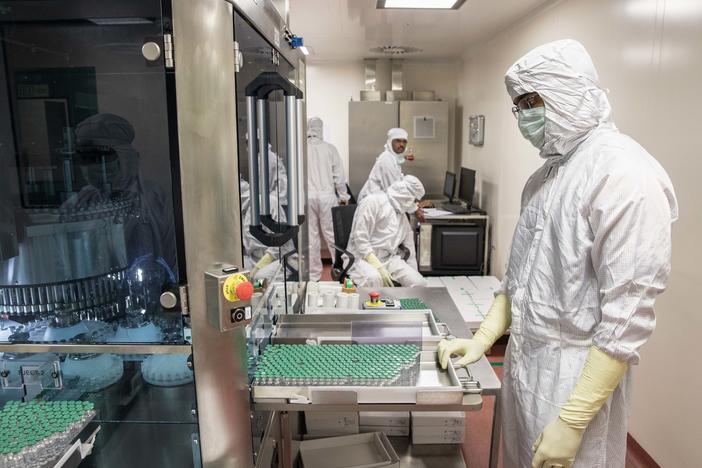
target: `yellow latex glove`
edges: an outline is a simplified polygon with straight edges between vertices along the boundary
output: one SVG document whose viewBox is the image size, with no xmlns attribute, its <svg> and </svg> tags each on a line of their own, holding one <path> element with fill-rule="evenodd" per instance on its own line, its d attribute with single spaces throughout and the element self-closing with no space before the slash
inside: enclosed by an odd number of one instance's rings
<svg viewBox="0 0 702 468">
<path fill-rule="evenodd" d="M 387 270 L 382 264 L 374 253 L 371 252 L 363 259 L 367 262 L 372 266 L 379 272 L 383 282 L 383 286 L 388 287 L 392 287 L 394 286 L 391 275 Z"/>
<path fill-rule="evenodd" d="M 628 368 L 628 364 L 613 358 L 593 346 L 590 349 L 586 363 L 575 387 L 568 400 L 562 407 L 558 418 L 546 427 L 533 446 L 534 456 L 531 468 L 554 467 L 570 468 L 573 464 L 585 430 L 602 406 L 619 384 Z"/>
<path fill-rule="evenodd" d="M 446 369 L 452 354 L 462 355 L 464 357 L 456 363 L 456 366 L 464 366 L 478 361 L 493 344 L 498 339 L 502 336 L 509 327 L 511 323 L 511 307 L 509 299 L 504 293 L 496 296 L 490 309 L 486 317 L 472 339 L 464 339 L 442 340 L 438 346 L 438 358 L 443 369 Z"/>
<path fill-rule="evenodd" d="M 532 463 L 532 468 L 568 468 L 572 467 L 577 452 L 581 443 L 584 432 L 584 430 L 574 429 L 567 424 L 559 417 L 547 425 L 531 449 L 535 453 Z"/>
<path fill-rule="evenodd" d="M 267 252 L 255 265 L 252 269 L 250 273 L 250 278 L 253 280 L 261 269 L 272 263 L 275 259 L 271 253 Z"/>
</svg>

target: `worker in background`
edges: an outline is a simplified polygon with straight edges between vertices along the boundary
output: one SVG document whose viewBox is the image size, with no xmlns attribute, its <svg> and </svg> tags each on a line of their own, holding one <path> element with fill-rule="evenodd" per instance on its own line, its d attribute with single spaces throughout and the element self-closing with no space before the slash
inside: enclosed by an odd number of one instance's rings
<svg viewBox="0 0 702 468">
<path fill-rule="evenodd" d="M 242 239 L 245 268 L 249 270 L 251 279 L 272 281 L 280 265 L 281 251 L 281 247 L 270 247 L 265 245 L 251 234 L 249 230 L 251 219 L 251 211 L 250 188 L 249 183 L 240 176 L 241 212 L 242 210 Z M 274 219 L 285 219 L 285 213 L 280 211 L 280 205 L 276 203 L 271 199 L 271 213 Z M 282 248 L 287 252 L 291 248 L 288 242 Z"/>
<path fill-rule="evenodd" d="M 671 267 L 671 225 L 679 215 L 671 180 L 656 160 L 632 139 L 620 133 L 609 118 L 611 108 L 590 56 L 579 42 L 565 39 L 538 47 L 517 61 L 507 72 L 505 82 L 521 134 L 539 150 L 545 164 L 528 179 L 522 195 L 521 214 L 514 234 L 507 273 L 490 311 L 472 340 L 443 341 L 439 346 L 440 365 L 446 367 L 452 353 L 465 356 L 456 364 L 464 365 L 477 361 L 509 327 L 510 331 L 502 386 L 504 467 L 537 467 L 624 468 L 631 366 L 639 362 L 639 350 L 655 328 L 654 300 L 665 289 Z"/>
<path fill-rule="evenodd" d="M 407 220 L 406 213 L 415 212 L 416 203 L 425 193 L 424 187 L 416 177 L 407 175 L 391 184 L 386 191 L 373 193 L 363 199 L 355 212 L 348 247 L 349 252 L 353 254 L 356 260 L 350 272 L 351 279 L 360 287 L 394 287 L 393 279 L 402 286 L 426 286 L 426 281 L 417 270 L 414 239 L 414 234 Z M 408 258 L 403 260 L 401 246 L 410 252 Z"/>
<path fill-rule="evenodd" d="M 261 279 L 270 281 L 280 265 L 280 257 L 294 248 L 291 241 L 279 248 L 266 246 L 251 235 L 248 228 L 251 219 L 250 208 L 250 190 L 249 183 L 240 177 L 241 210 L 244 223 L 243 233 L 244 259 L 245 267 L 250 270 L 251 279 Z M 288 184 L 286 168 L 280 157 L 274 151 L 269 143 L 268 148 L 268 166 L 269 204 L 273 220 L 284 224 L 287 220 L 284 208 L 287 203 L 287 190 Z"/>
<path fill-rule="evenodd" d="M 333 145 L 323 140 L 323 123 L 320 118 L 314 117 L 308 120 L 307 132 L 308 182 L 308 208 L 310 281 L 319 281 L 322 273 L 321 248 L 320 241 L 323 236 L 327 246 L 334 242 L 334 236 L 331 209 L 336 205 L 347 204 L 350 198 L 346 186 L 346 179 L 341 159 L 337 150 Z M 330 247 L 330 255 L 334 258 L 334 253 Z"/>
<path fill-rule="evenodd" d="M 407 159 L 409 162 L 414 160 L 414 154 L 407 154 L 407 142 L 408 134 L 406 130 L 401 128 L 391 128 L 387 133 L 387 140 L 383 151 L 377 158 L 365 184 L 362 188 L 358 196 L 358 203 L 369 194 L 384 191 L 394 182 L 402 179 L 403 174 L 401 167 Z M 420 221 L 424 221 L 424 214 L 422 209 L 417 205 L 413 212 Z"/>
</svg>

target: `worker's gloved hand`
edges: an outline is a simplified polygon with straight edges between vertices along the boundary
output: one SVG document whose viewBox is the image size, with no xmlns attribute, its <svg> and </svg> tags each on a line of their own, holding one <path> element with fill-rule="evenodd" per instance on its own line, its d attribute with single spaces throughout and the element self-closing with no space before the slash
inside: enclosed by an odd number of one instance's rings
<svg viewBox="0 0 702 468">
<path fill-rule="evenodd" d="M 419 208 L 418 208 L 415 213 L 415 215 L 418 221 L 423 223 L 424 221 L 425 223 L 425 215 L 423 209 Z"/>
<path fill-rule="evenodd" d="M 604 403 L 615 390 L 626 372 L 628 364 L 613 358 L 593 346 L 590 349 L 587 360 L 575 388 L 561 410 L 558 418 L 547 426 L 537 440 L 533 447 L 535 454 L 532 463 L 532 467 L 546 467 L 557 466 L 570 467 L 573 463 L 579 447 L 584 432 L 589 424 L 599 411 Z"/>
<path fill-rule="evenodd" d="M 267 252 L 255 265 L 252 269 L 250 273 L 250 279 L 253 280 L 261 269 L 272 263 L 275 259 L 271 253 Z"/>
<path fill-rule="evenodd" d="M 376 269 L 379 273 L 381 277 L 383 282 L 383 286 L 388 287 L 393 287 L 394 285 L 392 278 L 390 274 L 377 257 L 372 251 L 363 259 Z"/>
<path fill-rule="evenodd" d="M 438 350 L 438 355 L 441 366 L 445 369 L 448 365 L 451 355 L 454 354 L 464 356 L 456 364 L 456 366 L 464 366 L 476 362 L 487 352 L 497 339 L 501 337 L 509 327 L 511 323 L 511 307 L 509 299 L 505 294 L 499 294 L 495 299 L 486 317 L 472 339 L 465 339 L 443 340 L 439 343 Z"/>
<path fill-rule="evenodd" d="M 546 427 L 532 447 L 534 454 L 532 461 L 532 468 L 571 468 L 573 464 L 582 440 L 584 429 L 575 429 L 571 427 L 559 417 L 549 424 Z"/>
<path fill-rule="evenodd" d="M 451 355 L 461 355 L 464 357 L 456 363 L 456 366 L 464 366 L 478 361 L 485 353 L 490 346 L 486 347 L 485 343 L 479 340 L 473 339 L 455 339 L 451 340 L 442 340 L 437 347 L 439 361 L 443 369 L 447 368 Z"/>
</svg>

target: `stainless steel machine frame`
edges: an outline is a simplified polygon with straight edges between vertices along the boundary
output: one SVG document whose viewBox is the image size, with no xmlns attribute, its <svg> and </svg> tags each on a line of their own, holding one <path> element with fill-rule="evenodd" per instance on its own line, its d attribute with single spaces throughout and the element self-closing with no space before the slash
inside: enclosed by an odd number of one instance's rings
<svg viewBox="0 0 702 468">
<path fill-rule="evenodd" d="M 339 387 L 328 392 L 321 391 L 309 400 L 285 397 L 284 388 L 261 388 L 259 394 L 271 398 L 256 398 L 254 405 L 255 409 L 272 411 L 267 432 L 272 435 L 264 442 L 260 455 L 261 466 L 267 466 L 274 446 L 278 448 L 279 466 L 292 467 L 298 452 L 295 436 L 300 434 L 299 412 L 397 411 L 473 411 L 481 409 L 483 397 L 495 397 L 495 411 L 493 420 L 490 453 L 490 467 L 497 467 L 500 436 L 500 420 L 501 402 L 499 396 L 501 384 L 487 359 L 483 358 L 467 368 L 454 369 L 465 390 L 461 402 L 437 404 L 419 400 L 413 403 L 358 403 L 356 389 Z M 445 288 L 426 288 L 383 288 L 379 290 L 382 296 L 398 299 L 407 298 L 421 298 L 433 311 L 437 322 L 445 323 L 452 334 L 459 338 L 469 338 L 471 333 L 449 296 Z M 413 446 L 406 437 L 390 437 L 391 443 L 400 456 L 403 466 L 454 467 L 458 468 L 466 466 L 459 446 Z M 342 311 L 338 314 L 287 317 L 291 323 L 304 328 L 306 320 L 310 322 L 310 330 L 319 327 L 320 333 L 333 334 L 338 328 L 340 316 L 352 321 L 355 315 Z M 364 297 L 372 290 L 362 287 L 358 292 Z M 478 384 L 483 395 L 467 390 L 477 388 L 473 384 Z M 411 321 L 411 313 L 398 313 Z M 373 316 L 384 312 L 364 312 Z M 388 312 L 389 317 L 399 312 Z M 314 387 L 310 387 L 302 391 L 311 391 Z M 383 318 L 372 319 L 381 322 Z"/>
<path fill-rule="evenodd" d="M 304 56 L 285 42 L 290 33 L 279 11 L 281 3 L 267 0 L 229 2 L 224 0 L 172 0 L 164 5 L 172 20 L 173 33 L 146 44 L 142 50 L 145 59 L 157 57 L 162 40 L 164 54 L 159 65 L 175 71 L 175 113 L 169 114 L 172 136 L 177 135 L 178 168 L 174 168 L 174 185 L 179 183 L 180 201 L 174 216 L 182 215 L 183 254 L 186 284 L 181 284 L 181 295 L 177 299 L 184 315 L 188 315 L 192 329 L 192 346 L 184 342 L 176 344 L 104 344 L 16 343 L 0 344 L 0 353 L 85 353 L 125 355 L 157 354 L 194 355 L 190 365 L 194 370 L 197 387 L 197 406 L 184 408 L 188 417 L 199 424 L 199 436 L 193 439 L 195 466 L 214 467 L 254 467 L 250 420 L 252 415 L 249 399 L 246 332 L 243 325 L 224 332 L 208 323 L 205 272 L 220 268 L 225 263 L 242 267 L 242 221 L 240 215 L 238 150 L 235 136 L 238 123 L 234 90 L 238 56 L 234 52 L 234 8 L 249 19 L 276 48 L 278 53 L 299 69 L 294 83 L 304 89 Z M 304 182 L 304 120 L 304 103 L 298 100 L 289 108 L 289 114 L 302 124 L 288 135 L 289 162 Z M 291 188 L 295 202 L 289 209 L 304 215 L 305 186 L 296 179 Z M 0 246 L 4 255 L 9 246 Z"/>
<path fill-rule="evenodd" d="M 193 332 L 193 344 L 203 467 L 242 467 L 253 466 L 252 436 L 249 423 L 251 417 L 246 359 L 247 352 L 245 328 L 238 328 L 228 332 L 220 332 L 208 324 L 205 312 L 206 302 L 203 274 L 214 263 L 223 261 L 242 266 L 243 261 L 240 247 L 242 230 L 238 195 L 239 173 L 235 133 L 237 126 L 235 96 L 235 56 L 232 52 L 233 24 L 233 9 L 237 8 L 295 65 L 304 68 L 303 55 L 290 49 L 279 37 L 287 29 L 270 2 L 236 1 L 232 4 L 219 0 L 173 0 L 179 140 L 181 157 L 181 183 L 183 190 L 183 210 L 190 306 Z M 296 104 L 292 111 L 297 117 L 305 114 L 303 104 Z M 297 147 L 296 138 L 305 131 L 303 125 L 289 143 L 290 147 Z M 218 201 L 203 208 L 202 199 L 210 199 Z"/>
</svg>

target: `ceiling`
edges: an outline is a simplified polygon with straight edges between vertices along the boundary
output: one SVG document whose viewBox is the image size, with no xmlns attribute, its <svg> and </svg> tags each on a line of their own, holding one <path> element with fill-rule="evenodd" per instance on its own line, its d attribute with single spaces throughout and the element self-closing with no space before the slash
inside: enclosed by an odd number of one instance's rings
<svg viewBox="0 0 702 468">
<path fill-rule="evenodd" d="M 330 61 L 344 61 L 372 57 L 382 57 L 387 55 L 368 52 L 371 48 L 389 45 L 415 47 L 422 51 L 397 57 L 410 58 L 446 58 L 460 56 L 466 48 L 500 29 L 505 27 L 552 0 L 466 0 L 459 10 L 438 11 L 424 10 L 376 10 L 376 0 L 290 0 L 290 26 L 293 33 L 304 37 L 305 45 L 312 49 L 312 54 L 309 58 L 309 62 Z"/>
</svg>

